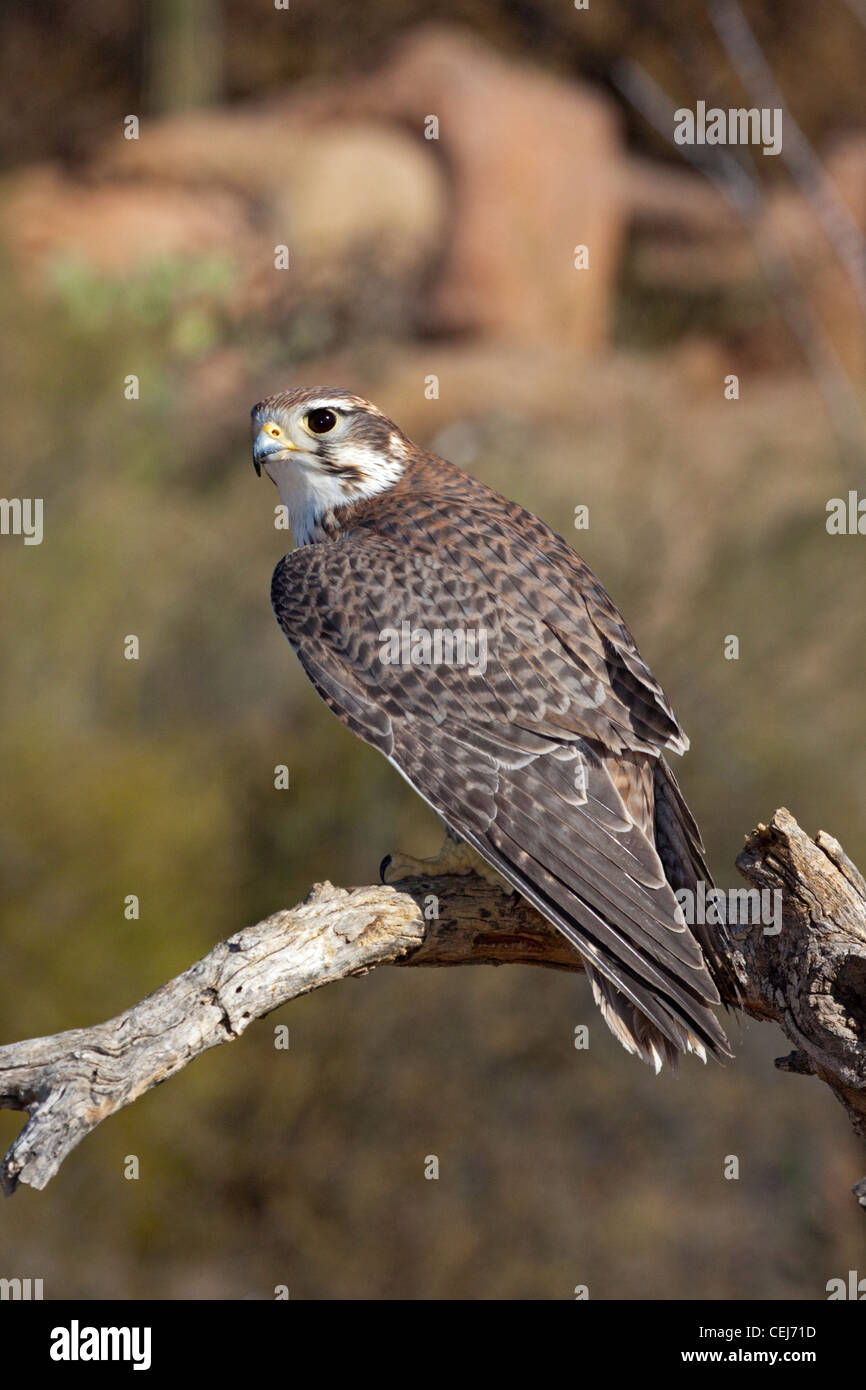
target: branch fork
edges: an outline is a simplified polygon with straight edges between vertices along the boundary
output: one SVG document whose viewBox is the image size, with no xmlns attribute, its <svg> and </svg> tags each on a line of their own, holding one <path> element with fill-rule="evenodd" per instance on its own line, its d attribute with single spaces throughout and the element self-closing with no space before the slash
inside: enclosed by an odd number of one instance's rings
<svg viewBox="0 0 866 1390">
<path fill-rule="evenodd" d="M 180 975 L 111 1020 L 90 1027 L 0 1046 L 0 1107 L 28 1111 L 29 1118 L 0 1165 L 0 1182 L 8 1195 L 22 1182 L 40 1190 L 49 1182 L 73 1148 L 102 1121 L 176 1073 L 209 1048 L 238 1039 L 250 1024 L 291 1000 L 337 980 L 363 975 L 380 965 L 419 966 L 526 964 L 577 971 L 583 968 L 563 936 L 525 902 L 473 874 L 346 889 L 317 883 L 302 903 L 237 932 Z M 842 1103 L 858 1136 L 866 1141 L 866 882 L 835 839 L 821 831 L 813 842 L 783 808 L 748 837 L 736 866 L 753 887 L 783 892 L 782 931 L 767 936 L 758 924 L 730 944 L 730 985 L 723 989 L 724 1003 L 759 1019 L 777 1021 L 795 1049 L 776 1063 L 780 1070 L 820 1078 Z M 431 894 L 436 896 L 441 915 L 427 920 Z M 866 1177 L 853 1190 L 866 1208 Z"/>
</svg>

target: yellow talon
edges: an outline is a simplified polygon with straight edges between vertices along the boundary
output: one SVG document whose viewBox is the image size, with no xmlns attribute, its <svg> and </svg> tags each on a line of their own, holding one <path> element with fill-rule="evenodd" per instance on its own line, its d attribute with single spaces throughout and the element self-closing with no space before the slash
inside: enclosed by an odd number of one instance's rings
<svg viewBox="0 0 866 1390">
<path fill-rule="evenodd" d="M 386 856 L 380 867 L 380 876 L 383 883 L 393 884 L 412 877 L 428 877 L 476 874 L 511 895 L 516 891 L 469 845 L 447 836 L 436 856 L 426 859 L 421 859 L 400 853 Z"/>
</svg>

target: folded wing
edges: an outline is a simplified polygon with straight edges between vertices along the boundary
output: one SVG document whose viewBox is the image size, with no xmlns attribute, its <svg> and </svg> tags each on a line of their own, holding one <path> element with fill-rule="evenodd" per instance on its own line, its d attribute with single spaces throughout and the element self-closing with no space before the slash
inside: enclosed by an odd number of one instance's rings
<svg viewBox="0 0 866 1390">
<path fill-rule="evenodd" d="M 581 954 L 604 1017 L 625 1046 L 657 1065 L 683 1051 L 727 1053 L 726 1038 L 710 1007 L 719 999 L 699 944 L 679 916 L 671 883 L 701 862 L 699 836 L 660 752 L 686 745 L 678 724 L 604 590 L 562 541 L 563 558 L 551 553 L 550 537 L 522 536 L 518 555 L 500 518 L 462 517 L 459 557 L 442 546 L 406 546 L 388 536 L 369 533 L 295 551 L 279 563 L 271 592 L 276 616 L 318 692 L 347 726 L 386 755 L 447 823 L 567 936 Z M 474 665 L 382 660 L 391 635 L 408 623 L 410 630 L 484 633 Z M 657 840 L 655 807 L 659 789 L 665 793 L 663 842 Z"/>
</svg>

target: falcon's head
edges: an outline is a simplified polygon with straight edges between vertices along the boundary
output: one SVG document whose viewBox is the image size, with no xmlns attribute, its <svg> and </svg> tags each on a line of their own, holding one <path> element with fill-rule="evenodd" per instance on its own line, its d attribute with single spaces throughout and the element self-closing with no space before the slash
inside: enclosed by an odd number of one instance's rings
<svg viewBox="0 0 866 1390">
<path fill-rule="evenodd" d="M 263 400 L 252 409 L 252 437 L 253 459 L 257 474 L 264 470 L 279 489 L 281 502 L 287 507 L 291 529 L 299 545 L 321 537 L 321 521 L 340 506 L 380 493 L 394 484 L 403 471 L 412 444 L 373 404 L 344 390 L 323 388 L 287 391 Z"/>
</svg>

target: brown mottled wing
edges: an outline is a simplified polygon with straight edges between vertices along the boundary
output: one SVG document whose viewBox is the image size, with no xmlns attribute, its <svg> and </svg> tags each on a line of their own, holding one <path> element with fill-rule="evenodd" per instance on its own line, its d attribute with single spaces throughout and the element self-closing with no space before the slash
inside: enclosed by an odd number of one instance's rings
<svg viewBox="0 0 866 1390">
<path fill-rule="evenodd" d="M 627 749 L 686 751 L 689 745 L 660 686 L 641 657 L 626 624 L 607 593 L 584 561 L 540 519 L 444 461 L 426 456 L 437 470 L 443 470 L 448 486 L 431 495 L 418 488 L 379 500 L 371 511 L 376 533 L 433 556 L 443 574 L 450 571 L 501 595 L 509 595 L 520 610 L 541 618 L 574 663 L 574 675 L 589 689 L 591 680 L 602 684 L 607 718 L 605 743 L 613 751 Z"/>
<path fill-rule="evenodd" d="M 673 1049 L 685 1050 L 693 1041 L 724 1052 L 725 1037 L 708 1005 L 718 999 L 697 942 L 676 917 L 676 903 L 654 843 L 652 815 L 653 776 L 659 747 L 680 745 L 682 736 L 662 694 L 641 661 L 616 610 L 587 569 L 594 590 L 585 603 L 555 561 L 550 583 L 528 544 L 517 557 L 512 539 L 481 516 L 462 516 L 459 556 L 416 538 L 408 543 L 367 530 L 291 553 L 276 567 L 271 596 L 279 623 L 321 696 L 350 729 L 384 753 L 455 831 L 563 931 L 580 952 L 598 989 L 619 991 Z M 486 666 L 383 664 L 382 635 L 406 622 L 415 628 L 486 632 Z"/>
</svg>

